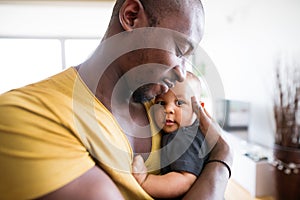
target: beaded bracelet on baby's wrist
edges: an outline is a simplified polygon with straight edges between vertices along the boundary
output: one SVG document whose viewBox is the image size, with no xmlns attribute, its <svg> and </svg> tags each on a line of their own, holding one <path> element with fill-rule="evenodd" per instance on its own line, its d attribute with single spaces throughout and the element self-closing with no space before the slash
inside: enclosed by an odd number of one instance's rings
<svg viewBox="0 0 300 200">
<path fill-rule="evenodd" d="M 229 173 L 229 179 L 231 176 L 231 170 L 229 166 L 225 161 L 214 159 L 210 160 L 209 159 L 206 163 L 206 164 L 214 162 L 217 162 L 223 164 L 227 169 Z"/>
</svg>

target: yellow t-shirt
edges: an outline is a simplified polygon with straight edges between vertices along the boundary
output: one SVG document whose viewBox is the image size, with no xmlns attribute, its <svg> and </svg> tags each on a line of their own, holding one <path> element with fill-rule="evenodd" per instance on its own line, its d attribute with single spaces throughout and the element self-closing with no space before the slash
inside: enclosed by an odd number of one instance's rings
<svg viewBox="0 0 300 200">
<path fill-rule="evenodd" d="M 0 96 L 0 199 L 30 199 L 38 197 L 53 191 L 65 185 L 78 177 L 94 166 L 95 162 L 92 157 L 96 159 L 99 166 L 107 172 L 114 181 L 126 199 L 152 199 L 139 185 L 131 174 L 131 168 L 133 153 L 127 138 L 110 112 L 99 102 L 82 81 L 74 68 L 70 68 L 63 72 L 40 82 L 7 92 Z M 146 162 L 147 169 L 159 170 L 159 156 L 160 134 L 153 134 L 152 145 L 152 151 Z"/>
</svg>

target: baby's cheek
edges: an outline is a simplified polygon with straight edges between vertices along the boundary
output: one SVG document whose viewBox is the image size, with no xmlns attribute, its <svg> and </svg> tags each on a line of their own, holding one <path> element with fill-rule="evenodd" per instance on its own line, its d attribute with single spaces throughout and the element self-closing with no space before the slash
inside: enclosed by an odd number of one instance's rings
<svg viewBox="0 0 300 200">
<path fill-rule="evenodd" d="M 195 119 L 196 119 L 196 115 L 194 114 L 192 110 L 184 110 L 186 111 L 182 111 L 181 120 L 181 126 L 188 126 L 192 125 Z"/>
</svg>

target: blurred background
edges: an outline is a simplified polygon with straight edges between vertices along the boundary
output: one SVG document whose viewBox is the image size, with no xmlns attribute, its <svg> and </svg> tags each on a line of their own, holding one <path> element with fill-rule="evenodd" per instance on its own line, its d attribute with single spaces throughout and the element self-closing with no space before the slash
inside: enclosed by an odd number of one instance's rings
<svg viewBox="0 0 300 200">
<path fill-rule="evenodd" d="M 233 111 L 230 124 L 237 129 L 228 130 L 229 135 L 242 135 L 242 141 L 238 141 L 239 145 L 253 144 L 255 149 L 260 153 L 271 148 L 274 143 L 274 127 L 273 110 L 275 83 L 275 69 L 279 62 L 284 63 L 291 63 L 299 68 L 300 58 L 300 0 L 202 0 L 205 12 L 205 34 L 201 46 L 213 62 L 217 69 L 223 85 L 225 94 L 225 102 L 231 104 L 231 108 L 236 107 L 238 111 Z M 109 21 L 114 1 L 88 0 L 64 0 L 6 1 L 0 0 L 0 93 L 40 80 L 59 72 L 71 66 L 78 65 L 89 56 L 100 42 Z M 252 197 L 257 196 L 256 192 L 250 191 L 252 186 L 242 185 Z M 202 66 L 204 76 L 208 66 Z M 236 178 L 239 183 L 245 179 Z M 254 176 L 254 184 L 257 184 L 257 180 Z M 236 173 L 236 177 L 241 175 L 243 173 Z M 258 196 L 270 195 L 266 193 Z"/>
</svg>

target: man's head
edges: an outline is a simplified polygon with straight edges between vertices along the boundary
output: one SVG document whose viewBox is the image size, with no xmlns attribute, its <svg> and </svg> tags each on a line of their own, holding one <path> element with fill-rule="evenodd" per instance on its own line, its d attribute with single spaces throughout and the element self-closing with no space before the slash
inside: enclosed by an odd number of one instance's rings
<svg viewBox="0 0 300 200">
<path fill-rule="evenodd" d="M 203 9 L 200 0 L 117 0 L 113 12 L 110 24 L 105 36 L 105 39 L 120 33 L 124 35 L 124 41 L 130 41 L 129 45 L 132 45 L 132 51 L 125 53 L 117 59 L 114 63 L 120 69 L 118 73 L 125 77 L 126 83 L 130 90 L 134 91 L 133 99 L 139 102 L 151 99 L 158 95 L 167 91 L 177 81 L 183 81 L 186 73 L 185 60 L 194 50 L 200 41 L 203 35 L 204 17 Z M 147 66 L 137 74 L 131 73 L 133 69 L 142 66 Z M 122 44 L 118 44 L 118 48 L 122 48 Z M 142 33 L 136 37 L 136 32 Z M 167 34 L 165 30 L 168 30 Z"/>
<path fill-rule="evenodd" d="M 140 3 L 143 7 L 148 18 L 149 24 L 149 26 L 154 27 L 160 24 L 161 19 L 165 18 L 165 16 L 169 14 L 176 13 L 179 15 L 183 6 L 186 6 L 183 4 L 190 4 L 194 5 L 194 3 L 198 3 L 201 7 L 203 10 L 202 5 L 200 0 L 196 0 L 192 1 L 188 0 L 183 1 L 181 0 L 139 0 Z M 112 16 L 118 16 L 121 8 L 125 0 L 116 0 L 116 2 L 113 11 Z M 204 11 L 199 11 L 202 12 Z"/>
<path fill-rule="evenodd" d="M 156 104 L 154 110 L 154 118 L 155 122 L 158 127 L 163 129 L 167 133 L 175 131 L 180 127 L 193 125 L 191 124 L 196 120 L 196 116 L 193 111 L 191 101 L 191 97 L 194 96 L 198 99 L 200 99 L 201 85 L 200 81 L 197 76 L 188 71 L 185 81 L 176 83 L 177 84 L 166 93 L 158 96 L 154 99 Z"/>
</svg>

